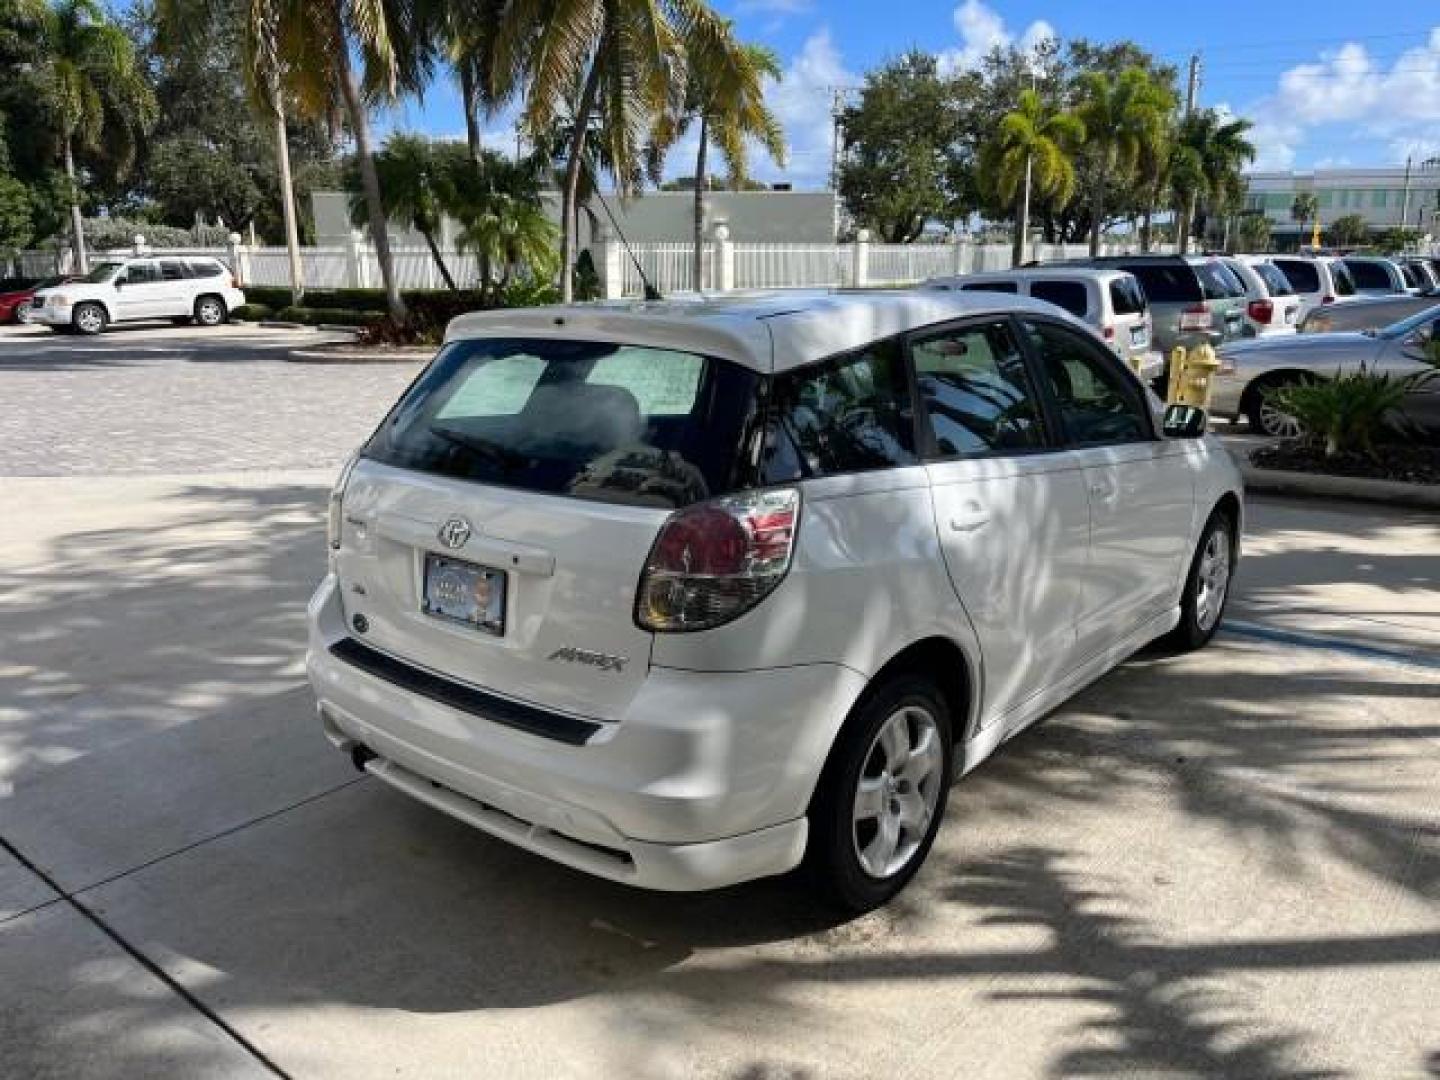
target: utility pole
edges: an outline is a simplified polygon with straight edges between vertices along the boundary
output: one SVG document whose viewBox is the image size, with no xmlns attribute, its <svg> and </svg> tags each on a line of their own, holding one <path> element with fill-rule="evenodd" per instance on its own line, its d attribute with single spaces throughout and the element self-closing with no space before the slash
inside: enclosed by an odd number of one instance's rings
<svg viewBox="0 0 1440 1080">
<path fill-rule="evenodd" d="M 1012 261 L 1017 267 L 1023 263 L 1025 251 L 1028 242 L 1032 179 L 1033 157 L 1032 152 L 1027 152 L 1025 166 L 1024 186 L 1021 215 L 1018 224 L 1018 235 L 1015 247 L 1015 257 Z M 1035 91 L 1037 80 L 1036 73 L 1032 64 L 1031 71 L 1031 90 Z"/>
<path fill-rule="evenodd" d="M 1176 249 L 1181 255 L 1189 252 L 1190 231 L 1195 195 L 1193 194 L 1185 199 L 1185 205 L 1176 212 Z M 1198 52 L 1190 54 L 1184 116 L 1188 119 L 1193 113 L 1196 105 L 1201 63 L 1200 56 Z"/>
<path fill-rule="evenodd" d="M 1408 227 L 1408 211 L 1410 199 L 1411 183 L 1411 175 L 1413 155 L 1407 155 L 1404 176 L 1400 225 L 1402 232 Z"/>
<path fill-rule="evenodd" d="M 1185 116 L 1188 117 L 1193 113 L 1196 103 L 1201 64 L 1200 53 L 1193 53 L 1189 60 L 1189 66 L 1185 107 Z"/>
</svg>

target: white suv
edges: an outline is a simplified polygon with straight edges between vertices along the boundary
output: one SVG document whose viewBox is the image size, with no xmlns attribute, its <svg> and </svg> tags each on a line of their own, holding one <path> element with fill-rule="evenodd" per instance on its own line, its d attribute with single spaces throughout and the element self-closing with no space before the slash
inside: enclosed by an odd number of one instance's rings
<svg viewBox="0 0 1440 1080">
<path fill-rule="evenodd" d="M 1173 437 L 1162 430 L 1159 403 L 1089 328 L 1044 303 L 992 293 L 900 292 L 758 297 L 487 312 L 456 319 L 439 354 L 343 472 L 330 502 L 330 569 L 309 605 L 308 669 L 325 733 L 362 768 L 417 799 L 530 850 L 606 878 L 658 889 L 697 890 L 785 872 L 805 861 L 834 900 L 854 911 L 884 903 L 915 873 L 934 839 L 952 777 L 1160 634 L 1193 649 L 1209 640 L 1221 618 L 1241 526 L 1241 483 L 1226 451 L 1203 434 L 1204 413 L 1177 409 Z"/>
<path fill-rule="evenodd" d="M 110 322 L 161 319 L 215 326 L 225 323 L 233 310 L 245 303 L 244 293 L 236 287 L 232 273 L 214 258 L 186 256 L 160 256 L 105 260 L 94 266 L 88 276 L 35 293 L 28 314 L 29 322 L 90 335 L 101 333 Z"/>
</svg>

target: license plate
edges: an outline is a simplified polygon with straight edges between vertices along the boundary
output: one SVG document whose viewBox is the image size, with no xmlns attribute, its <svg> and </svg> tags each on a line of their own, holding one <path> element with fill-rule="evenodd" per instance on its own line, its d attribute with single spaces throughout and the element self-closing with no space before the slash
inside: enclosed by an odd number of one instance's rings
<svg viewBox="0 0 1440 1080">
<path fill-rule="evenodd" d="M 1286 311 L 1285 318 L 1286 325 L 1294 324 L 1298 313 L 1296 308 L 1291 308 Z"/>
<path fill-rule="evenodd" d="M 1143 326 L 1135 326 L 1130 329 L 1131 342 L 1133 346 L 1145 346 L 1148 342 L 1148 330 Z"/>
<path fill-rule="evenodd" d="M 421 611 L 431 616 L 463 624 L 494 635 L 504 635 L 506 590 L 506 572 L 431 553 L 426 553 Z"/>
</svg>

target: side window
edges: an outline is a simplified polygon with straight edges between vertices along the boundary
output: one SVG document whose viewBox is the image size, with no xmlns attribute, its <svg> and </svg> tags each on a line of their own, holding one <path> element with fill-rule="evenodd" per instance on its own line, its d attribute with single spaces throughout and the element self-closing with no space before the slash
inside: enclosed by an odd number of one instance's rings
<svg viewBox="0 0 1440 1080">
<path fill-rule="evenodd" d="M 165 281 L 184 280 L 187 276 L 185 264 L 178 260 L 167 260 L 160 261 L 160 270 Z"/>
<path fill-rule="evenodd" d="M 1085 318 L 1088 310 L 1088 291 L 1084 282 L 1040 280 L 1030 282 L 1030 295 L 1034 298 L 1052 303 L 1081 319 Z"/>
<path fill-rule="evenodd" d="M 1086 446 L 1143 441 L 1151 438 L 1148 410 L 1139 386 L 1121 369 L 1112 354 L 1069 329 L 1046 322 L 1026 320 L 1022 324 L 1029 341 L 1040 360 L 1043 377 L 1058 406 L 1069 443 Z"/>
<path fill-rule="evenodd" d="M 130 263 L 126 270 L 128 284 L 141 284 L 157 282 L 161 279 L 158 266 L 152 261 Z"/>
<path fill-rule="evenodd" d="M 909 394 L 899 339 L 890 339 L 818 364 L 775 377 L 773 408 L 775 422 L 766 469 L 767 479 L 773 482 L 805 476 L 825 475 L 916 463 Z"/>
<path fill-rule="evenodd" d="M 1046 446 L 1036 397 L 1014 335 L 1005 321 L 948 330 L 912 343 L 911 352 L 922 407 L 938 457 L 993 455 L 1029 451 Z"/>
<path fill-rule="evenodd" d="M 218 264 L 207 260 L 191 260 L 188 264 L 191 277 L 202 278 L 217 276 L 220 271 Z"/>
<path fill-rule="evenodd" d="M 1010 294 L 1015 294 L 1019 291 L 1016 282 L 997 282 L 978 282 L 961 285 L 962 291 L 985 291 Z"/>
<path fill-rule="evenodd" d="M 1275 260 L 1273 264 L 1279 268 L 1295 291 L 1302 293 L 1312 293 L 1319 292 L 1321 287 L 1317 269 L 1313 264 L 1298 260 Z"/>
<path fill-rule="evenodd" d="M 1141 313 L 1145 310 L 1145 296 L 1137 281 L 1131 277 L 1113 279 L 1109 285 L 1109 293 L 1112 308 L 1116 316 Z"/>
<path fill-rule="evenodd" d="M 1347 261 L 1344 265 L 1349 272 L 1356 287 L 1364 289 L 1374 289 L 1383 290 L 1391 288 L 1391 282 L 1384 266 L 1377 263 L 1358 261 L 1351 262 Z"/>
<path fill-rule="evenodd" d="M 1350 296 L 1356 294 L 1356 283 L 1345 263 L 1336 261 L 1328 264 L 1334 284 L 1335 294 L 1339 296 Z"/>
</svg>

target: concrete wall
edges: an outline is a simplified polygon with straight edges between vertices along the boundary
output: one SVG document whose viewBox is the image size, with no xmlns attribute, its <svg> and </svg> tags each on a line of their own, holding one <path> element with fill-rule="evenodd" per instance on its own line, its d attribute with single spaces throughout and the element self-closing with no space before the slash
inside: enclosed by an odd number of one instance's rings
<svg viewBox="0 0 1440 1080">
<path fill-rule="evenodd" d="M 723 221 L 735 242 L 832 242 L 835 238 L 836 198 L 832 192 L 739 192 L 717 191 L 706 193 L 706 232 Z M 626 238 L 633 243 L 688 241 L 692 238 L 693 192 L 646 192 L 628 201 L 606 194 L 605 201 Z M 318 245 L 343 245 L 351 235 L 347 193 L 322 191 L 311 194 Z M 417 234 L 391 225 L 391 241 L 398 246 L 424 243 Z M 455 224 L 447 220 L 442 226 L 442 247 L 452 246 Z M 559 198 L 557 193 L 546 193 L 553 220 L 559 220 Z M 609 224 L 604 211 L 597 201 L 590 206 L 600 224 Z M 589 243 L 587 216 L 581 214 L 581 244 Z"/>
</svg>

